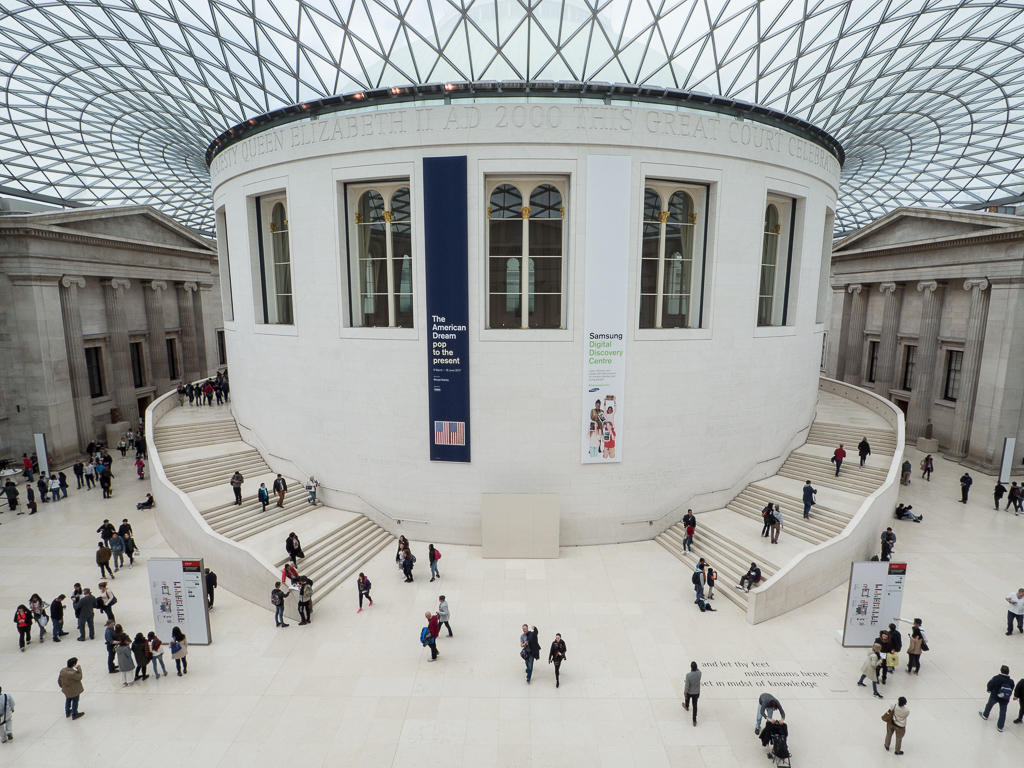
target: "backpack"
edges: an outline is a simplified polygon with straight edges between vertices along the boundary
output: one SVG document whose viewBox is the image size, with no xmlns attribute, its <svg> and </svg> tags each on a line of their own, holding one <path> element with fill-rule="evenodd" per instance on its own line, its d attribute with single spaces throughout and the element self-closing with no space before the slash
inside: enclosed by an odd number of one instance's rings
<svg viewBox="0 0 1024 768">
<path fill-rule="evenodd" d="M 997 691 L 996 696 L 997 700 L 1004 702 L 1009 700 L 1012 695 L 1014 687 L 1013 682 L 1009 683 L 1003 683 Z"/>
<path fill-rule="evenodd" d="M 428 625 L 422 628 L 420 636 L 420 641 L 422 645 L 426 645 L 428 640 L 430 637 L 430 629 Z"/>
<path fill-rule="evenodd" d="M 441 559 L 441 555 L 440 551 L 435 548 L 434 553 L 434 555 L 435 561 Z"/>
<path fill-rule="evenodd" d="M 277 606 L 282 605 L 282 600 L 278 590 L 274 590 L 271 595 L 271 599 L 272 605 Z"/>
<path fill-rule="evenodd" d="M 696 586 L 700 585 L 701 581 L 700 580 L 701 575 L 700 571 L 694 571 L 694 572 L 691 578 L 692 584 Z"/>
</svg>

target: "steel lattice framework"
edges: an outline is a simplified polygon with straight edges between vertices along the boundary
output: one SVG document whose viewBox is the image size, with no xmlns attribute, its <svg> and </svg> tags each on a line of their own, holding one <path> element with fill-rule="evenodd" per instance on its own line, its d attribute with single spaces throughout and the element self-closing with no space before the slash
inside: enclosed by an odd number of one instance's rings
<svg viewBox="0 0 1024 768">
<path fill-rule="evenodd" d="M 206 233 L 213 227 L 204 152 L 210 140 L 232 125 L 283 106 L 347 91 L 450 81 L 513 80 L 608 81 L 702 91 L 764 105 L 811 122 L 839 139 L 847 152 L 836 230 L 852 230 L 898 205 L 968 205 L 1021 193 L 1024 114 L 1023 4 L 992 0 L 391 0 L 0 0 L 0 192 L 52 197 L 79 204 L 147 203 Z"/>
</svg>

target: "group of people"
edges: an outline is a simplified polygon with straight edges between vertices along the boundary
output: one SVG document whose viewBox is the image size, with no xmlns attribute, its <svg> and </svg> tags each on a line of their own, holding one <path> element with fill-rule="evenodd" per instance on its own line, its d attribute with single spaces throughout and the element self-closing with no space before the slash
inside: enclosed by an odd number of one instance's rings
<svg viewBox="0 0 1024 768">
<path fill-rule="evenodd" d="M 281 581 L 276 582 L 271 594 L 271 603 L 275 611 L 275 626 L 286 627 L 290 625 L 284 621 L 284 610 L 288 596 L 292 592 L 296 592 L 298 596 L 298 612 L 300 619 L 299 626 L 304 626 L 310 624 L 312 620 L 313 594 L 313 581 L 310 577 L 299 574 L 295 562 L 298 556 L 305 557 L 301 553 L 301 545 L 299 545 L 298 553 L 292 558 L 293 562 L 286 562 L 282 572 Z M 294 541 L 298 543 L 298 538 L 293 532 L 286 543 L 286 548 L 294 536 Z"/>
<path fill-rule="evenodd" d="M 691 578 L 695 593 L 695 603 L 699 608 L 701 612 L 714 612 L 715 610 L 708 601 L 714 599 L 713 591 L 717 578 L 717 573 L 706 562 L 704 558 L 700 557 Z"/>
<path fill-rule="evenodd" d="M 537 627 L 523 624 L 520 640 L 520 656 L 525 662 L 526 678 L 527 684 L 531 682 L 535 661 L 541 658 L 541 646 Z M 556 688 L 560 687 L 560 666 L 566 660 L 567 654 L 566 643 L 557 632 L 550 647 L 548 663 L 554 665 Z"/>
<path fill-rule="evenodd" d="M 777 543 L 784 525 L 783 514 L 779 504 L 768 502 L 765 507 L 761 510 L 761 515 L 763 520 L 762 537 L 770 537 L 770 543 L 773 544 Z"/>
<path fill-rule="evenodd" d="M 609 459 L 615 459 L 616 432 L 614 423 L 615 417 L 615 400 L 613 396 L 609 396 L 602 405 L 602 400 L 596 400 L 594 408 L 590 411 L 590 420 L 588 440 L 589 455 L 595 458 L 599 457 Z"/>
<path fill-rule="evenodd" d="M 111 579 L 115 578 L 114 573 L 124 566 L 124 560 L 127 556 L 129 563 L 129 569 L 133 567 L 135 556 L 142 553 L 135 541 L 134 532 L 127 518 L 124 518 L 119 526 L 115 527 L 108 519 L 104 519 L 101 525 L 96 532 L 102 537 L 95 554 L 96 563 L 100 570 L 101 578 L 108 575 Z M 113 561 L 113 572 L 110 566 Z"/>
<path fill-rule="evenodd" d="M 395 561 L 405 577 L 405 584 L 414 582 L 413 569 L 417 560 L 415 555 L 411 551 L 409 543 L 406 537 L 403 535 L 399 537 Z M 441 577 L 437 563 L 441 557 L 441 552 L 432 544 L 428 544 L 428 559 L 431 576 L 430 581 L 432 582 Z"/>
<path fill-rule="evenodd" d="M 204 382 L 190 383 L 179 382 L 176 389 L 179 405 L 184 406 L 186 398 L 190 406 L 212 406 L 214 402 L 218 405 L 228 402 L 230 389 L 227 370 L 216 373 L 215 377 L 209 378 Z"/>
<path fill-rule="evenodd" d="M 104 635 L 108 655 L 107 662 L 109 674 L 119 674 L 122 687 L 129 687 L 139 680 L 149 680 L 147 669 L 151 663 L 156 679 L 168 675 L 163 659 L 164 654 L 163 643 L 153 630 L 145 635 L 141 632 L 137 632 L 134 638 L 112 619 L 108 619 Z M 179 627 L 175 626 L 171 630 L 171 640 L 170 649 L 178 677 L 187 674 L 187 665 L 188 643 L 185 635 Z"/>
<path fill-rule="evenodd" d="M 287 480 L 280 474 L 278 474 L 272 484 L 273 493 L 277 498 L 276 508 L 284 508 L 285 500 L 288 489 Z M 242 486 L 245 479 L 241 472 L 236 470 L 229 480 L 234 496 L 234 504 L 238 506 L 243 504 Z M 257 500 L 261 505 L 264 514 L 271 497 L 271 491 L 267 489 L 266 483 L 261 483 L 257 493 Z M 319 484 L 312 475 L 306 488 L 310 495 L 309 503 L 316 504 L 316 490 Z"/>
<path fill-rule="evenodd" d="M 1007 496 L 1007 503 L 1004 511 L 1009 511 L 1012 506 L 1017 517 L 1024 511 L 1024 487 L 1012 481 L 1008 490 L 998 479 L 994 491 L 995 510 L 1000 510 L 1000 503 L 1003 497 Z"/>
<path fill-rule="evenodd" d="M 431 655 L 428 661 L 433 662 L 440 655 L 436 645 L 436 641 L 440 634 L 441 625 L 448 627 L 448 637 L 452 637 L 453 633 L 450 624 L 450 614 L 448 605 L 444 595 L 439 595 L 439 607 L 436 612 L 426 611 L 425 616 L 428 624 L 420 630 L 420 641 L 422 645 L 430 650 Z M 362 573 L 359 578 L 364 578 Z"/>
</svg>

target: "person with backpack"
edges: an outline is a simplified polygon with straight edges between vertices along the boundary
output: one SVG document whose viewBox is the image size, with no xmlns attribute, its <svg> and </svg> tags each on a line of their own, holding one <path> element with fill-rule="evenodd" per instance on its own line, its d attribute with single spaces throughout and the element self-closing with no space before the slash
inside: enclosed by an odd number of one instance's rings
<svg viewBox="0 0 1024 768">
<path fill-rule="evenodd" d="M 708 566 L 705 573 L 706 599 L 709 600 L 714 599 L 713 591 L 717 577 L 717 573 L 709 566 Z"/>
<path fill-rule="evenodd" d="M 368 601 L 370 606 L 372 606 L 373 602 L 370 596 L 371 582 L 361 571 L 357 580 L 357 586 L 359 607 L 358 608 L 357 613 L 361 612 L 364 596 Z"/>
<path fill-rule="evenodd" d="M 269 492 L 264 483 L 261 483 L 257 493 L 257 497 L 262 506 L 262 512 L 266 514 L 266 508 L 269 501 Z"/>
<path fill-rule="evenodd" d="M 763 526 L 761 534 L 762 537 L 768 537 L 771 524 L 771 513 L 773 510 L 773 504 L 769 501 L 761 511 L 761 515 L 763 520 Z"/>
<path fill-rule="evenodd" d="M 999 715 L 997 723 L 997 731 L 1002 732 L 1005 724 L 1007 707 L 1014 692 L 1014 682 L 1009 675 L 1009 666 L 1003 665 L 1000 670 L 1000 674 L 995 675 L 989 682 L 987 686 L 989 697 L 986 705 L 983 711 L 979 711 L 979 715 L 986 721 L 993 706 L 998 705 L 999 709 Z"/>
<path fill-rule="evenodd" d="M 433 614 L 429 611 L 425 611 L 425 617 L 428 621 L 427 625 L 421 632 L 421 643 L 430 648 L 431 654 L 429 661 L 434 662 L 437 658 L 439 654 L 436 645 L 436 640 L 439 634 L 439 626 L 437 614 Z"/>
<path fill-rule="evenodd" d="M 775 504 L 771 514 L 771 535 L 770 544 L 777 544 L 779 536 L 783 527 L 783 516 L 779 505 Z"/>
<path fill-rule="evenodd" d="M 704 586 L 706 582 L 703 568 L 704 564 L 702 559 L 696 567 L 692 575 L 691 579 L 695 592 L 695 599 L 694 603 L 700 605 L 704 595 Z"/>
<path fill-rule="evenodd" d="M 306 576 L 300 577 L 298 611 L 301 620 L 299 626 L 307 625 L 311 623 L 313 582 Z"/>
<path fill-rule="evenodd" d="M 428 556 L 431 575 L 430 581 L 433 582 L 437 578 L 441 578 L 437 567 L 437 560 L 441 558 L 441 553 L 435 549 L 434 545 L 430 544 L 428 547 Z"/>
<path fill-rule="evenodd" d="M 271 602 L 275 610 L 275 626 L 280 627 L 286 627 L 291 626 L 284 621 L 284 608 L 287 595 L 285 591 L 282 591 L 282 582 L 277 581 L 271 595 Z"/>
<path fill-rule="evenodd" d="M 886 735 L 884 743 L 885 750 L 889 751 L 893 733 L 896 738 L 894 755 L 900 755 L 904 754 L 901 748 L 906 729 L 906 725 L 909 712 L 906 698 L 901 696 L 895 705 L 881 718 L 886 724 Z"/>
<path fill-rule="evenodd" d="M 817 490 L 812 487 L 810 480 L 806 480 L 802 490 L 803 512 L 803 516 L 805 519 L 809 519 L 810 510 L 816 503 L 816 496 Z"/>
</svg>

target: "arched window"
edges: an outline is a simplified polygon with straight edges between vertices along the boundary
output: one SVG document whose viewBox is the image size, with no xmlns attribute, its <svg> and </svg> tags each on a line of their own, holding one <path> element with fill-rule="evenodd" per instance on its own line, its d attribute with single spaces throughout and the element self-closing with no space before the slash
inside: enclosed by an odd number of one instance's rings
<svg viewBox="0 0 1024 768">
<path fill-rule="evenodd" d="M 564 196 L 559 187 L 554 183 L 521 181 L 514 183 L 501 183 L 493 187 L 489 198 L 488 215 L 488 328 L 562 328 L 562 316 L 564 268 Z M 526 263 L 525 280 L 523 265 L 524 259 Z"/>
<path fill-rule="evenodd" d="M 354 227 L 357 253 L 356 278 L 358 282 L 358 296 L 353 297 L 354 306 L 353 319 L 355 324 L 365 327 L 413 327 L 414 321 L 411 210 L 409 187 L 403 184 L 395 182 L 353 189 L 349 193 L 357 196 Z"/>
<path fill-rule="evenodd" d="M 765 210 L 763 239 L 759 287 L 759 295 L 757 319 L 758 326 L 770 326 L 775 324 L 776 295 L 779 243 L 781 228 L 778 209 L 774 204 L 769 204 Z"/>
<path fill-rule="evenodd" d="M 656 187 L 646 187 L 644 194 L 641 254 L 641 286 L 640 327 L 654 329 L 699 327 L 699 319 L 693 305 L 694 253 L 697 220 L 696 205 L 690 193 L 669 184 L 660 184 Z"/>
<path fill-rule="evenodd" d="M 278 324 L 294 324 L 289 234 L 287 214 L 284 201 L 273 203 L 270 225 L 273 269 L 273 285 L 274 305 L 276 312 L 274 321 Z"/>
</svg>

